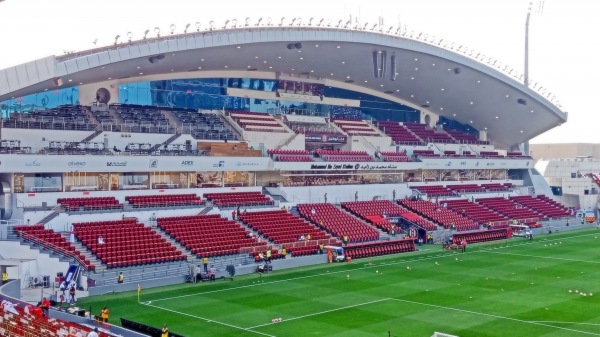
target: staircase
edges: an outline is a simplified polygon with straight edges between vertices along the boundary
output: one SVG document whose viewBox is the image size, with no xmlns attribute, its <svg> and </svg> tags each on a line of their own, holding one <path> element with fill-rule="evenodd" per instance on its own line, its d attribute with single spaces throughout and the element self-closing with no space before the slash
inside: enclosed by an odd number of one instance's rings
<svg viewBox="0 0 600 337">
<path fill-rule="evenodd" d="M 187 255 L 187 262 L 192 263 L 193 263 L 198 260 L 199 260 L 193 253 L 168 234 L 163 230 L 160 228 L 156 227 L 151 229 L 158 234 L 168 242 L 174 246 L 180 251 Z M 151 227 L 151 226 L 146 225 L 146 226 Z"/>
<path fill-rule="evenodd" d="M 181 136 L 181 133 L 177 132 L 161 144 L 155 144 L 151 149 L 151 151 L 155 151 L 159 149 L 162 146 L 167 146 Z"/>
<path fill-rule="evenodd" d="M 263 187 L 262 189 L 262 193 L 268 196 L 272 199 L 281 202 L 288 202 L 286 193 L 277 188 L 269 188 Z"/>
<path fill-rule="evenodd" d="M 197 214 L 206 214 L 211 211 L 214 207 L 212 206 L 206 206 Z"/>
<path fill-rule="evenodd" d="M 107 269 L 105 264 L 102 263 L 100 259 L 99 259 L 90 251 L 80 241 L 76 240 L 71 243 L 75 248 L 77 250 L 88 260 L 95 266 L 95 272 L 98 273 L 105 271 Z M 65 232 L 60 235 L 65 238 L 69 243 L 70 237 L 70 233 Z"/>
<path fill-rule="evenodd" d="M 286 146 L 290 144 L 293 140 L 297 138 L 299 134 L 297 134 L 292 131 L 291 130 L 292 136 L 290 137 L 282 143 L 276 146 L 275 148 L 277 149 L 281 149 Z"/>
<path fill-rule="evenodd" d="M 177 133 L 178 133 L 177 128 L 178 130 L 177 125 L 180 125 L 181 123 L 180 119 L 171 111 L 165 110 L 161 110 L 160 113 L 168 120 L 169 124 L 169 129 L 173 129 Z"/>
<path fill-rule="evenodd" d="M 49 214 L 36 223 L 40 224 L 44 224 L 44 225 L 49 222 L 53 219 L 59 216 L 59 214 L 63 212 L 63 211 L 61 207 L 57 205 L 52 209 L 52 213 Z"/>
<path fill-rule="evenodd" d="M 99 135 L 103 132 L 100 126 L 97 126 L 96 128 L 97 130 L 93 133 L 88 136 L 82 140 L 81 141 L 82 143 L 86 143 L 90 141 Z"/>
</svg>

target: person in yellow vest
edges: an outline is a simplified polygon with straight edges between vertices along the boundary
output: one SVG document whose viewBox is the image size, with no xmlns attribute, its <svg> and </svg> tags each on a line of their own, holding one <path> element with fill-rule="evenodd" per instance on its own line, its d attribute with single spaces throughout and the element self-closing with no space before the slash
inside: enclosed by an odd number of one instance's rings
<svg viewBox="0 0 600 337">
<path fill-rule="evenodd" d="M 203 260 L 204 272 L 207 273 L 208 271 L 208 257 L 204 257 Z"/>
<path fill-rule="evenodd" d="M 266 252 L 266 261 L 267 263 L 271 263 L 271 253 L 272 255 L 271 249 L 268 249 Z"/>
<path fill-rule="evenodd" d="M 120 272 L 118 276 L 118 283 L 121 284 L 124 282 L 124 276 L 122 272 Z"/>
<path fill-rule="evenodd" d="M 109 310 L 106 305 L 102 310 L 101 313 L 101 318 L 103 322 L 108 323 L 109 317 Z"/>
<path fill-rule="evenodd" d="M 284 247 L 281 252 L 281 255 L 284 257 L 282 258 L 286 258 L 287 252 L 286 248 Z"/>
<path fill-rule="evenodd" d="M 8 281 L 8 274 L 5 270 L 2 274 L 2 283 L 3 285 L 7 283 Z"/>
<path fill-rule="evenodd" d="M 169 335 L 169 330 L 166 324 L 164 324 L 161 331 L 161 337 L 168 337 Z"/>
</svg>

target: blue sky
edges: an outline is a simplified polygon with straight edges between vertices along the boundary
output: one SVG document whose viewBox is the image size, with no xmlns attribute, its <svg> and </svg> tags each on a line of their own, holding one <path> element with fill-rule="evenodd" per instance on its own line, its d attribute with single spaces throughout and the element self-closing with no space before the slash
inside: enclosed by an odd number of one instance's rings
<svg viewBox="0 0 600 337">
<path fill-rule="evenodd" d="M 149 1 L 135 0 L 126 1 L 106 0 L 96 2 L 81 0 L 6 0 L 0 4 L 0 69 L 50 55 L 92 48 L 96 39 L 99 46 L 112 44 L 116 35 L 126 38 L 128 32 L 132 32 L 134 40 L 141 38 L 145 30 L 159 27 L 163 35 L 169 32 L 173 23 L 177 32 L 182 32 L 186 24 L 199 22 L 206 28 L 211 20 L 218 25 L 233 19 L 243 22 L 248 16 L 253 22 L 261 17 L 279 22 L 282 16 L 287 18 L 302 17 L 306 22 L 310 17 L 330 19 L 336 24 L 339 19 L 348 20 L 351 16 L 363 23 L 376 22 L 382 16 L 385 26 L 405 25 L 409 31 L 421 32 L 461 44 L 495 59 L 522 73 L 523 66 L 525 18 L 529 4 L 528 0 L 482 1 L 464 0 L 424 0 L 381 2 L 358 0 L 339 1 L 305 0 L 294 3 L 270 0 L 244 1 L 225 0 L 216 2 L 192 0 Z M 594 124 L 600 121 L 591 97 L 597 97 L 596 79 L 600 77 L 600 48 L 597 44 L 600 27 L 600 2 L 579 0 L 548 0 L 543 2 L 543 10 L 539 13 L 540 3 L 536 0 L 530 23 L 530 78 L 542 85 L 555 95 L 569 115 L 569 122 L 532 140 L 532 143 L 569 143 L 573 142 L 600 143 L 600 138 L 594 131 Z"/>
</svg>

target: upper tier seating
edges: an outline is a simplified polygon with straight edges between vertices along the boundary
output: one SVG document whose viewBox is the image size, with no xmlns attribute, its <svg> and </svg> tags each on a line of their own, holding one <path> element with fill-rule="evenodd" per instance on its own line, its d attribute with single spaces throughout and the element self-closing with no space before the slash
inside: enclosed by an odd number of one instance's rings
<svg viewBox="0 0 600 337">
<path fill-rule="evenodd" d="M 428 194 L 426 195 L 430 197 L 449 196 L 453 196 L 454 192 L 448 188 L 443 186 L 437 185 L 424 185 L 422 186 L 412 186 L 411 188 L 415 190 L 419 191 L 419 193 Z"/>
<path fill-rule="evenodd" d="M 73 223 L 74 232 L 76 237 L 109 268 L 114 268 L 186 260 L 186 256 L 149 227 L 144 226 L 135 219 L 123 219 L 125 220 Z M 103 238 L 103 244 L 99 243 L 99 236 Z"/>
<path fill-rule="evenodd" d="M 298 209 L 301 215 L 338 237 L 342 239 L 345 234 L 349 237 L 349 242 L 360 242 L 376 240 L 380 237 L 378 231 L 369 225 L 346 213 L 331 204 L 299 204 Z M 315 215 L 310 211 L 315 208 Z"/>
<path fill-rule="evenodd" d="M 479 155 L 484 158 L 492 158 L 503 157 L 496 151 L 480 151 Z"/>
<path fill-rule="evenodd" d="M 416 212 L 424 217 L 432 220 L 438 223 L 447 229 L 453 226 L 459 231 L 479 229 L 479 224 L 464 216 L 443 207 L 438 204 L 426 201 L 418 200 L 412 201 L 408 199 L 399 200 L 400 204 Z"/>
<path fill-rule="evenodd" d="M 406 151 L 398 152 L 388 152 L 385 151 L 377 153 L 383 158 L 384 162 L 407 162 L 412 161 L 410 157 L 406 155 Z"/>
<path fill-rule="evenodd" d="M 448 200 L 443 202 L 447 204 L 447 208 L 453 210 L 458 213 L 474 220 L 480 224 L 487 224 L 490 222 L 494 223 L 497 222 L 504 222 L 510 220 L 507 216 L 498 213 L 477 203 L 464 199 L 460 199 L 458 200 Z"/>
<path fill-rule="evenodd" d="M 115 113 L 122 121 L 120 128 L 121 132 L 161 133 L 175 133 L 175 129 L 169 126 L 169 121 L 158 108 L 135 105 L 113 105 Z"/>
<path fill-rule="evenodd" d="M 221 140 L 238 140 L 237 135 L 232 132 L 218 115 L 209 113 L 200 113 L 195 110 L 175 110 L 171 112 L 179 119 L 183 133 L 189 133 L 196 139 Z"/>
<path fill-rule="evenodd" d="M 328 150 L 318 149 L 315 153 L 325 161 L 355 161 L 368 162 L 373 161 L 373 157 L 372 157 L 365 151 L 358 151 L 336 150 Z"/>
<path fill-rule="evenodd" d="M 326 122 L 320 123 L 313 122 L 293 121 L 286 121 L 287 125 L 296 133 L 302 134 L 313 133 L 319 134 L 338 135 L 343 135 Z"/>
<path fill-rule="evenodd" d="M 81 198 L 59 198 L 57 201 L 67 212 L 85 210 L 85 211 L 94 210 L 118 209 L 122 209 L 123 207 L 115 197 L 83 197 Z"/>
<path fill-rule="evenodd" d="M 276 161 L 297 162 L 312 162 L 313 158 L 308 151 L 304 150 L 299 150 L 277 149 L 270 149 L 266 152 Z"/>
<path fill-rule="evenodd" d="M 394 142 L 398 144 L 415 145 L 422 145 L 424 142 L 412 133 L 403 125 L 398 122 L 388 121 L 380 121 L 376 123 L 377 127 L 381 130 L 387 135 L 391 137 Z"/>
<path fill-rule="evenodd" d="M 257 242 L 257 239 L 250 237 L 249 233 L 241 226 L 237 222 L 224 218 L 217 214 L 211 214 L 209 215 L 199 215 L 167 217 L 157 219 L 158 226 L 199 258 L 224 255 L 239 254 L 242 249 L 253 249 L 253 247 L 266 247 L 266 242 Z"/>
<path fill-rule="evenodd" d="M 492 191 L 496 192 L 501 191 L 510 191 L 510 189 L 512 186 L 512 184 L 508 183 L 509 184 L 491 183 L 487 183 L 485 184 L 481 184 L 481 187 L 485 188 L 485 191 Z"/>
<path fill-rule="evenodd" d="M 310 234 L 310 240 L 320 240 L 324 239 L 328 240 L 332 237 L 325 232 L 304 220 L 284 210 L 270 210 L 270 211 L 248 212 L 250 213 L 240 214 L 239 218 L 241 220 L 260 234 L 277 244 L 293 242 L 298 241 L 299 236 L 305 236 L 306 239 Z"/>
<path fill-rule="evenodd" d="M 6 128 L 50 129 L 59 130 L 86 131 L 94 131 L 97 126 L 85 112 L 84 107 L 77 105 L 63 105 L 55 108 L 44 110 L 40 110 L 28 112 L 21 112 L 11 113 L 9 118 L 4 119 L 2 126 Z"/>
<path fill-rule="evenodd" d="M 43 225 L 26 225 L 22 226 L 15 226 L 14 229 L 24 240 L 31 241 L 66 257 L 75 259 L 79 263 L 87 270 L 94 270 L 95 266 L 69 242 L 61 234 L 49 229 L 45 229 Z"/>
<path fill-rule="evenodd" d="M 378 228 L 388 233 L 390 233 L 393 224 L 386 220 L 387 217 L 398 217 L 402 214 L 408 212 L 406 209 L 388 200 L 375 200 L 371 201 L 341 202 L 343 208 L 369 222 Z M 373 216 L 377 216 L 374 218 L 369 218 Z"/>
<path fill-rule="evenodd" d="M 564 217 L 570 216 L 571 212 L 567 208 L 561 204 L 549 198 L 544 195 L 540 195 L 534 198 L 530 196 L 514 196 L 510 199 L 524 206 L 532 209 L 543 214 L 544 216 L 549 218 Z"/>
<path fill-rule="evenodd" d="M 246 131 L 267 132 L 272 132 L 287 133 L 288 131 L 281 125 L 279 121 L 274 118 L 274 116 L 266 113 L 262 113 L 239 111 L 231 111 L 230 114 L 231 118 L 241 127 Z"/>
<path fill-rule="evenodd" d="M 524 207 L 520 204 L 511 200 L 506 199 L 502 197 L 493 197 L 491 198 L 484 198 L 476 199 L 477 202 L 489 208 L 505 215 L 512 219 L 523 220 L 527 220 L 523 223 L 527 224 L 531 223 L 535 223 L 541 218 L 545 220 L 545 216 L 542 214 L 531 209 Z"/>
<path fill-rule="evenodd" d="M 528 158 L 530 157 L 523 154 L 520 152 L 507 152 L 506 158 Z"/>
<path fill-rule="evenodd" d="M 433 150 L 420 150 L 416 149 L 414 150 L 413 151 L 413 155 L 417 157 L 440 157 L 440 154 L 435 153 Z"/>
<path fill-rule="evenodd" d="M 349 135 L 362 136 L 374 136 L 378 137 L 381 136 L 372 126 L 365 121 L 358 119 L 354 119 L 348 118 L 346 119 L 334 119 L 333 122 L 340 128 Z"/>
<path fill-rule="evenodd" d="M 482 187 L 475 184 L 460 184 L 458 185 L 446 185 L 447 189 L 448 188 L 457 194 L 469 193 L 478 192 L 483 192 L 486 190 Z"/>
<path fill-rule="evenodd" d="M 195 194 L 164 194 L 160 195 L 153 195 L 131 196 L 126 196 L 125 199 L 127 201 L 134 207 L 170 207 L 175 206 L 196 205 L 200 205 L 204 203 L 202 199 Z"/>
<path fill-rule="evenodd" d="M 204 194 L 204 197 L 212 202 L 215 206 L 220 207 L 234 207 L 245 206 L 274 205 L 274 201 L 269 198 L 260 192 L 224 192 L 222 193 L 208 193 Z"/>
<path fill-rule="evenodd" d="M 445 129 L 443 130 L 458 142 L 456 143 L 465 144 L 489 144 L 489 142 L 480 140 L 474 135 L 457 130 L 453 129 Z"/>
<path fill-rule="evenodd" d="M 416 135 L 425 142 L 444 143 L 456 143 L 456 141 L 446 133 L 443 131 L 437 131 L 430 128 L 427 125 L 418 123 L 403 123 L 410 131 Z"/>
</svg>

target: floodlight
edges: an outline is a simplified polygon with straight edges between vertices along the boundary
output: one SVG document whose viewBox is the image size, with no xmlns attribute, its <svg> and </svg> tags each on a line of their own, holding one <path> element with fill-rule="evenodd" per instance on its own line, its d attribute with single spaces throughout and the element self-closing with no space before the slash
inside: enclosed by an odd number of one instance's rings
<svg viewBox="0 0 600 337">
<path fill-rule="evenodd" d="M 176 25 L 175 24 L 171 24 L 170 27 L 171 31 L 171 35 L 173 35 L 176 28 Z"/>
<path fill-rule="evenodd" d="M 147 39 L 147 36 L 150 31 L 151 30 L 147 29 L 144 34 L 143 40 L 144 38 L 144 40 Z"/>
<path fill-rule="evenodd" d="M 157 35 L 157 37 L 160 37 L 160 29 L 159 27 L 155 27 L 154 31 Z"/>
<path fill-rule="evenodd" d="M 184 34 L 186 34 L 188 30 L 191 25 L 189 22 L 188 25 L 187 23 L 184 30 Z"/>
<path fill-rule="evenodd" d="M 132 32 L 128 32 L 127 35 L 129 43 L 130 42 L 132 41 L 133 34 Z"/>
<path fill-rule="evenodd" d="M 116 35 L 115 38 L 114 45 L 117 45 L 118 41 L 118 40 L 120 37 L 120 35 Z"/>
<path fill-rule="evenodd" d="M 201 23 L 200 22 L 196 22 L 195 25 L 197 32 L 199 32 L 201 25 Z"/>
</svg>

